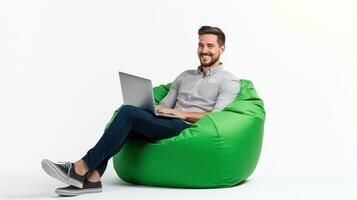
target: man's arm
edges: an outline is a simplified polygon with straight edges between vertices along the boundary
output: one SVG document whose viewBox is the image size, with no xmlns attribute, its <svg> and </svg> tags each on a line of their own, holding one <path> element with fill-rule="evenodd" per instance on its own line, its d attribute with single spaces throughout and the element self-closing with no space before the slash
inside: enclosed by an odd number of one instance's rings
<svg viewBox="0 0 357 200">
<path fill-rule="evenodd" d="M 170 89 L 167 95 L 162 100 L 159 104 L 158 106 L 160 107 L 167 108 L 174 108 L 177 100 L 178 91 L 179 85 L 181 81 L 181 76 L 186 72 L 183 72 L 175 79 L 171 85 Z"/>
<path fill-rule="evenodd" d="M 197 121 L 204 116 L 210 112 L 188 112 L 180 111 L 169 108 L 163 108 L 159 107 L 158 106 L 157 111 L 161 113 L 170 114 L 178 116 L 183 119 L 189 122 L 191 122 L 193 123 Z"/>
<path fill-rule="evenodd" d="M 186 121 L 193 123 L 197 121 L 204 116 L 210 112 L 189 112 L 177 111 L 179 116 L 183 116 Z"/>
<path fill-rule="evenodd" d="M 219 94 L 217 98 L 216 103 L 212 111 L 213 112 L 217 112 L 222 110 L 235 99 L 240 91 L 240 82 L 237 80 L 230 80 L 225 82 L 220 86 L 219 93 Z"/>
<path fill-rule="evenodd" d="M 238 94 L 240 90 L 240 84 L 238 80 L 229 80 L 222 84 L 220 88 L 219 94 L 212 112 L 216 112 L 220 111 L 235 99 Z M 172 114 L 180 117 L 185 120 L 193 123 L 195 122 L 210 112 L 188 112 L 180 111 L 169 108 L 167 108 L 157 107 L 157 111 L 163 113 Z"/>
</svg>

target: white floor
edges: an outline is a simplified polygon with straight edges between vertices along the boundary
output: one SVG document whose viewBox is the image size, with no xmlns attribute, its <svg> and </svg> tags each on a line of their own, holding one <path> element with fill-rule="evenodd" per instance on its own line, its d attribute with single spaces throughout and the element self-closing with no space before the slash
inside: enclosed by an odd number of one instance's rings
<svg viewBox="0 0 357 200">
<path fill-rule="evenodd" d="M 118 179 L 111 165 L 108 168 L 107 172 L 103 178 L 104 191 L 102 193 L 85 195 L 74 197 L 59 197 L 54 192 L 54 188 L 66 186 L 44 173 L 39 165 L 37 169 L 22 170 L 16 173 L 12 170 L 9 174 L 4 169 L 1 174 L 2 178 L 0 185 L 1 190 L 0 199 L 51 199 L 55 198 L 72 199 L 151 199 L 159 200 L 176 199 L 225 199 L 223 200 L 234 199 L 250 200 L 257 199 L 268 199 L 275 200 L 279 199 L 290 200 L 299 199 L 303 200 L 310 199 L 315 200 L 319 199 L 328 200 L 328 199 L 349 200 L 356 199 L 357 196 L 353 189 L 357 188 L 354 176 L 348 176 L 347 172 L 342 172 L 332 171 L 329 173 L 325 171 L 307 171 L 301 170 L 297 171 L 291 170 L 281 171 L 265 170 L 262 168 L 258 167 L 254 174 L 244 183 L 232 188 L 218 189 L 183 189 L 152 187 L 128 184 Z"/>
</svg>

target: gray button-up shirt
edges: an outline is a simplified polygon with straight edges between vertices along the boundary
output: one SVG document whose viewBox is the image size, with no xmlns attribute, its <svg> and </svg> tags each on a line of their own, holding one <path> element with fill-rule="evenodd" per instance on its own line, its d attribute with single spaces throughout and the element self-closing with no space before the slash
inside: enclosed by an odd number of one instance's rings
<svg viewBox="0 0 357 200">
<path fill-rule="evenodd" d="M 220 111 L 235 99 L 240 90 L 240 84 L 238 79 L 232 74 L 224 70 L 222 65 L 213 68 L 209 68 L 207 75 L 205 76 L 200 66 L 195 70 L 186 70 L 177 77 L 172 84 L 168 94 L 160 103 L 159 105 L 166 108 L 173 108 L 177 110 L 189 112 L 209 112 Z"/>
</svg>

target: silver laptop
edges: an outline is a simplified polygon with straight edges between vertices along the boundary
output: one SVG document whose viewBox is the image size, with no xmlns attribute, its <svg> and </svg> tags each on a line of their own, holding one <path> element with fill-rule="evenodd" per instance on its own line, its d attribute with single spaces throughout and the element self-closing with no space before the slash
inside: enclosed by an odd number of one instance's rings
<svg viewBox="0 0 357 200">
<path fill-rule="evenodd" d="M 167 114 L 161 113 L 156 112 L 155 107 L 154 97 L 152 88 L 152 84 L 151 80 L 122 72 L 119 72 L 119 76 L 122 90 L 123 100 L 125 105 L 132 105 L 149 111 L 158 116 L 173 118 L 181 118 L 179 117 L 171 114 Z"/>
</svg>

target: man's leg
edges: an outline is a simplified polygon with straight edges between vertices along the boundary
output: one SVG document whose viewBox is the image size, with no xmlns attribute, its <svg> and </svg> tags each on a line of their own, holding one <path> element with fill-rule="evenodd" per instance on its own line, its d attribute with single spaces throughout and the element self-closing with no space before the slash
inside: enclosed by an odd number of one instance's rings
<svg viewBox="0 0 357 200">
<path fill-rule="evenodd" d="M 120 150 L 130 133 L 135 137 L 139 137 L 149 141 L 155 141 L 171 137 L 177 135 L 184 129 L 190 126 L 183 121 L 178 119 L 166 118 L 158 117 L 147 111 L 133 106 L 123 106 L 118 114 L 114 118 L 111 124 L 106 129 L 103 135 L 95 146 L 87 152 L 87 154 L 80 160 L 74 163 L 75 164 L 69 162 L 61 164 L 54 163 L 46 159 L 42 160 L 42 167 L 49 175 L 55 178 L 71 185 L 71 186 L 64 188 L 57 188 L 56 193 L 63 195 L 76 195 L 89 192 L 100 192 L 101 190 L 100 176 L 104 173 L 108 160 Z M 93 178 L 99 177 L 97 182 L 92 182 Z"/>
<path fill-rule="evenodd" d="M 139 137 L 146 138 L 147 140 L 152 142 L 163 139 L 175 136 L 190 125 L 179 119 L 158 117 L 147 111 L 133 106 L 126 105 L 122 107 L 120 111 L 106 130 L 103 135 L 95 146 L 87 152 L 87 153 L 82 159 L 86 164 L 89 171 L 97 170 L 101 176 L 105 171 L 108 160 L 120 150 L 131 133 L 134 138 L 137 133 Z"/>
</svg>

